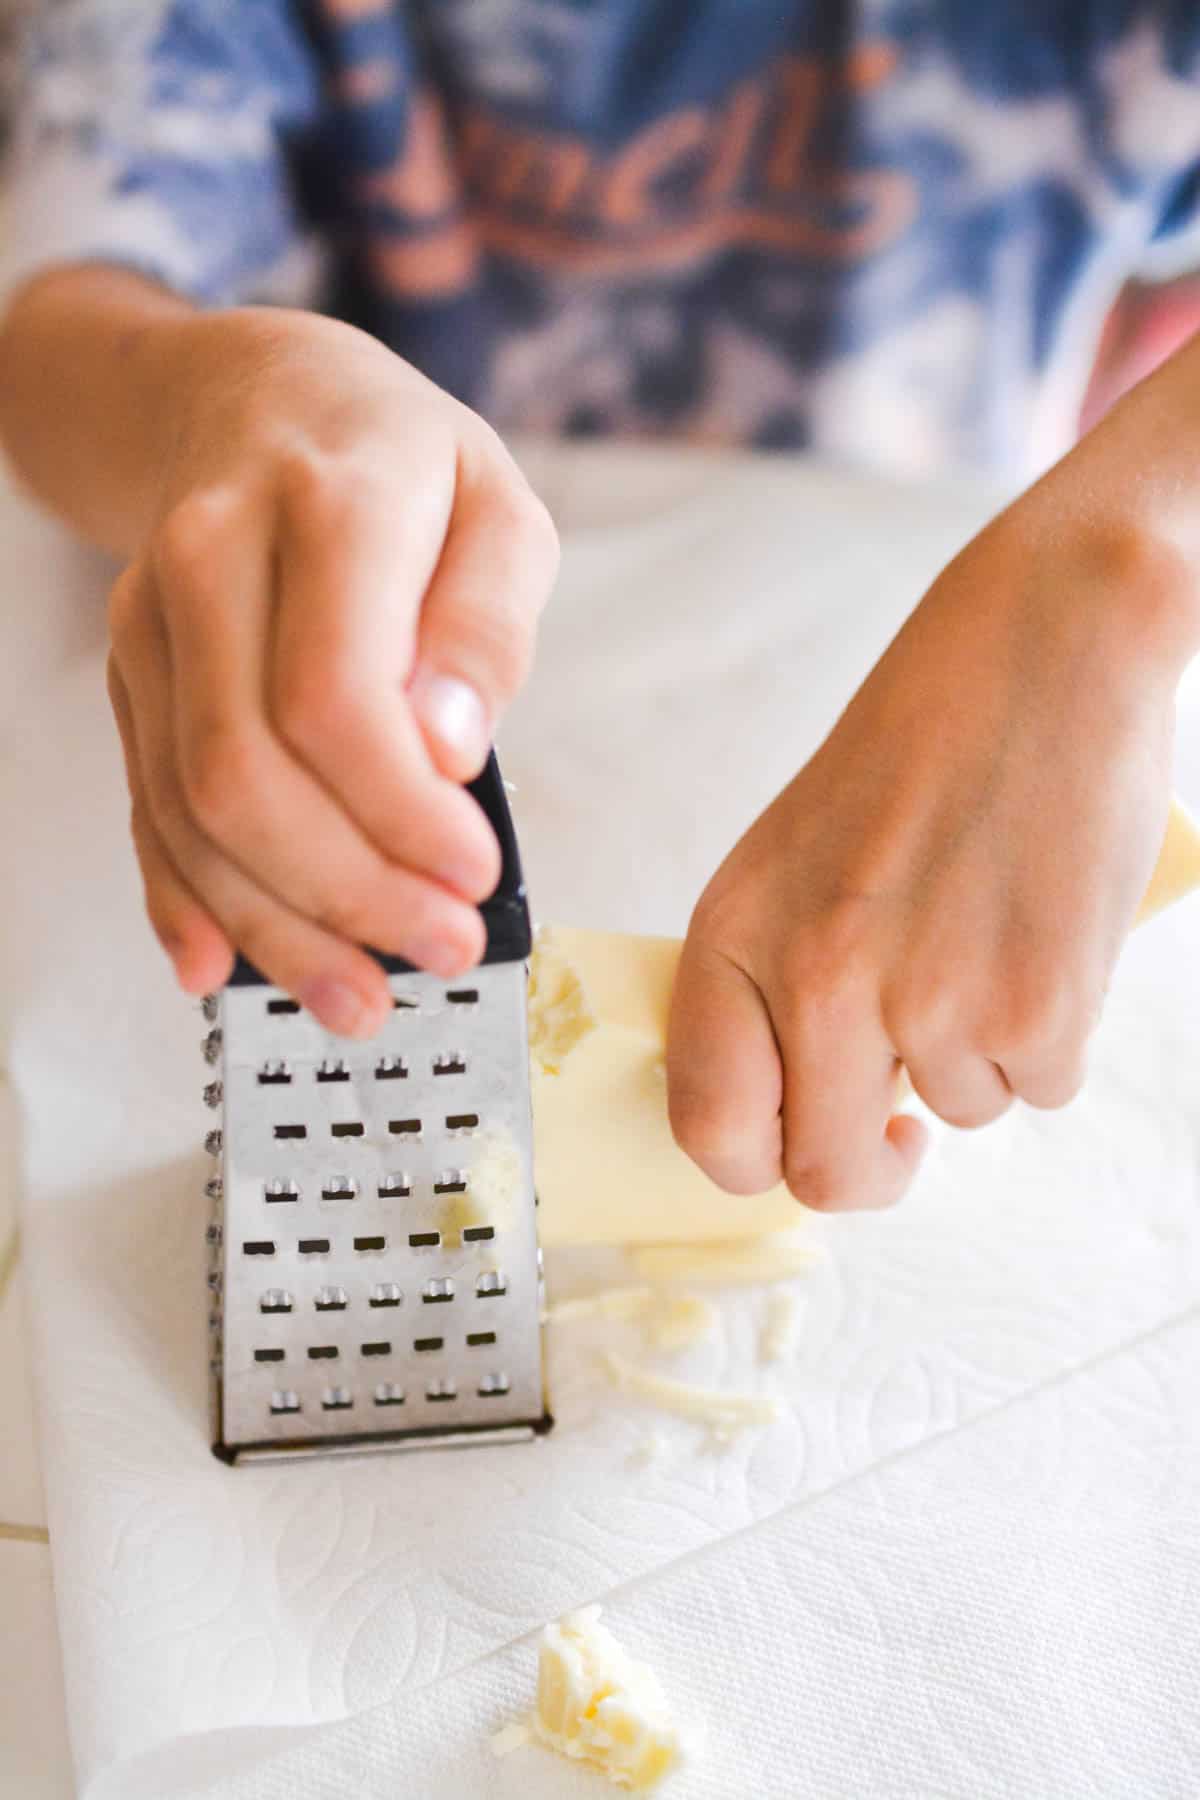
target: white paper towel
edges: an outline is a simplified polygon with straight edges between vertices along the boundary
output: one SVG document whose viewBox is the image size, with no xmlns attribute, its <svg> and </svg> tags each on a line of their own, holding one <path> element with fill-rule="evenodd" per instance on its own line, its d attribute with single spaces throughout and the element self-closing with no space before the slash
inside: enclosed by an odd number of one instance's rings
<svg viewBox="0 0 1200 1800">
<path fill-rule="evenodd" d="M 493 1768 L 468 1747 L 516 1700 L 532 1661 L 512 1643 L 564 1609 L 619 1591 L 617 1621 L 686 1701 L 713 1715 L 725 1682 L 735 1693 L 726 1733 L 680 1794 L 1172 1793 L 1165 1785 L 1070 1788 L 1055 1781 L 1057 1711 L 1006 1714 L 1048 1779 L 1005 1791 L 986 1730 L 1003 1726 L 994 1688 L 1029 1689 L 1028 1637 L 1013 1619 L 995 1636 L 971 1631 L 972 1582 L 1038 1590 L 1021 1555 L 1042 1557 L 1044 1601 L 1054 1602 L 1054 1543 L 1043 1539 L 1043 1504 L 1087 1482 L 1066 1379 L 1186 1313 L 1200 1291 L 1196 915 L 1185 908 L 1149 926 L 1126 951 L 1084 1097 L 1064 1115 L 1015 1113 L 982 1137 L 947 1134 L 917 1193 L 891 1215 L 812 1222 L 831 1256 L 796 1288 L 803 1310 L 795 1359 L 766 1372 L 754 1360 L 762 1297 L 723 1299 L 720 1334 L 673 1365 L 695 1378 L 777 1392 L 784 1418 L 716 1457 L 693 1428 L 644 1415 L 605 1388 L 583 1331 L 552 1341 L 555 1434 L 535 1447 L 229 1472 L 205 1448 L 199 1019 L 175 994 L 140 912 L 115 743 L 96 659 L 68 671 L 24 722 L 0 783 L 13 875 L 3 898 L 0 1016 L 25 1125 L 25 1245 L 56 1581 L 80 1791 L 108 1797 L 233 1791 L 230 1772 L 299 1732 L 380 1706 L 244 1792 L 334 1794 L 323 1744 L 366 1759 L 353 1777 L 370 1796 L 584 1792 L 582 1774 L 526 1755 Z M 503 741 L 538 912 L 588 923 L 679 930 L 703 877 L 764 799 L 804 758 L 911 602 L 981 511 L 748 459 L 609 462 L 594 451 L 555 464 L 570 548 L 534 686 Z M 1183 1464 L 1153 1357 L 1114 1403 L 1150 1469 Z M 877 1468 L 928 1470 L 929 1503 L 961 1489 L 953 1567 L 904 1501 L 862 1502 Z M 1194 1592 L 1196 1541 L 1185 1531 L 1153 1540 L 1165 1590 L 1142 1618 L 1107 1625 L 1150 1656 L 1171 1585 Z M 908 1741 L 961 1746 L 923 1774 L 903 1759 Z M 1126 1602 L 1116 1570 L 1097 1563 L 1098 1617 Z M 657 485 L 658 511 L 621 525 L 622 502 Z M 948 1632 L 941 1689 L 926 1691 L 939 1616 Z M 1075 1565 L 1059 1591 L 1066 1632 L 1086 1581 Z M 826 1666 L 839 1667 L 859 1705 L 830 1708 Z M 585 1257 L 550 1267 L 551 1285 L 597 1278 Z M 669 1442 L 659 1462 L 634 1466 L 650 1428 Z M 1096 1664 L 1099 1695 L 1127 1674 L 1111 1657 Z M 812 1772 L 800 1748 L 817 1731 L 825 1760 Z M 868 1748 L 861 1708 L 881 1685 Z M 743 1748 L 754 1783 L 729 1785 Z M 442 1730 L 461 1759 L 439 1767 Z M 1011 1452 L 988 1450 L 1006 1418 Z M 1149 1556 L 1132 1513 L 1121 1528 Z"/>
</svg>

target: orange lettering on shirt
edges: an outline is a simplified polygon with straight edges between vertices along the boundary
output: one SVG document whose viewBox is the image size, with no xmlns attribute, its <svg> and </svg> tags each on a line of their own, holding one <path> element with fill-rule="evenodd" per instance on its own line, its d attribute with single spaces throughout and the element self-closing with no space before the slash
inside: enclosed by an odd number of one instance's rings
<svg viewBox="0 0 1200 1800">
<path fill-rule="evenodd" d="M 339 19 L 347 21 L 359 20 L 381 15 L 391 10 L 391 0 L 324 0 L 324 10 Z"/>
<path fill-rule="evenodd" d="M 361 192 L 367 200 L 386 203 L 412 218 L 430 219 L 446 211 L 458 198 L 459 186 L 447 138 L 442 107 L 435 95 L 423 90 L 413 97 L 405 140 L 399 155 L 388 169 L 363 179 Z"/>
<path fill-rule="evenodd" d="M 381 289 L 399 298 L 430 300 L 450 297 L 464 292 L 478 277 L 479 252 L 475 235 L 469 226 L 459 219 L 431 233 L 411 238 L 376 237 L 370 244 L 367 258 L 371 273 Z"/>
<path fill-rule="evenodd" d="M 747 81 L 736 89 L 722 119 L 716 151 L 701 190 L 705 199 L 710 201 L 724 199 L 735 190 L 745 169 L 750 148 L 762 114 L 765 96 L 761 82 Z"/>
<path fill-rule="evenodd" d="M 598 208 L 607 224 L 616 226 L 642 224 L 653 218 L 653 188 L 671 168 L 703 145 L 708 136 L 709 118 L 701 109 L 690 108 L 664 117 L 650 126 L 615 159 L 600 194 Z"/>
<path fill-rule="evenodd" d="M 858 46 L 851 52 L 846 65 L 846 79 L 849 86 L 857 92 L 877 86 L 893 73 L 899 60 L 898 47 L 885 41 L 868 41 Z"/>
<path fill-rule="evenodd" d="M 793 190 L 800 182 L 821 105 L 831 87 L 828 66 L 807 58 L 787 58 L 782 63 L 779 75 L 779 100 L 781 112 L 765 162 L 764 174 L 767 187 L 776 192 Z"/>
<path fill-rule="evenodd" d="M 391 63 L 383 59 L 350 66 L 340 71 L 335 79 L 334 88 L 337 99 L 345 105 L 367 104 L 390 95 L 396 90 L 396 71 Z"/>
</svg>

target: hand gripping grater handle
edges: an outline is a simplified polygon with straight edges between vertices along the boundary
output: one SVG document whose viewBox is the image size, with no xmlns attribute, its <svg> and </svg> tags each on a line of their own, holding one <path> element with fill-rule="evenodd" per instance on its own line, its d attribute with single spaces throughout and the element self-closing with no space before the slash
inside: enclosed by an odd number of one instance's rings
<svg viewBox="0 0 1200 1800">
<path fill-rule="evenodd" d="M 209 1181 L 210 1392 L 214 1453 L 229 1462 L 529 1438 L 550 1428 L 543 1378 L 541 1258 L 536 1235 L 526 1002 L 531 929 L 516 838 L 495 754 L 470 788 L 495 828 L 502 850 L 502 878 L 481 909 L 488 937 L 484 959 L 470 974 L 450 983 L 376 951 L 392 989 L 393 1011 L 383 1033 L 369 1042 L 336 1038 L 240 957 L 225 990 L 204 1000 L 206 1061 L 218 1071 L 204 1097 L 223 1117 L 205 1143 L 218 1168 Z"/>
</svg>

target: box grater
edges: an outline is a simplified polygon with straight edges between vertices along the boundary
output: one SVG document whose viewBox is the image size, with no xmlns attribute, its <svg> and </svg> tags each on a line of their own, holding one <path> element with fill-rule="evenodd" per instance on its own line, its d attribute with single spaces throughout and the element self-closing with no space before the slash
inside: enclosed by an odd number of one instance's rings
<svg viewBox="0 0 1200 1800">
<path fill-rule="evenodd" d="M 204 999 L 204 1055 L 214 1072 L 204 1099 L 221 1117 L 205 1144 L 217 1167 L 209 1182 L 210 1386 L 214 1453 L 229 1462 L 528 1438 L 550 1427 L 543 1385 L 541 1260 L 536 1231 L 526 997 L 531 932 L 517 844 L 495 755 L 470 790 L 485 808 L 500 841 L 504 869 L 496 892 L 481 908 L 488 936 L 483 964 L 449 983 L 382 954 L 394 1005 L 384 1032 L 369 1042 L 337 1038 L 241 959 L 223 992 Z"/>
</svg>

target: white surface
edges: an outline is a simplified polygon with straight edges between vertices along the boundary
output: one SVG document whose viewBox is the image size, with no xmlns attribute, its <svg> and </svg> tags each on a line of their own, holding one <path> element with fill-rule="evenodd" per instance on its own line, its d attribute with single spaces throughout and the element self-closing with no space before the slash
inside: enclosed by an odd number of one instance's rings
<svg viewBox="0 0 1200 1800">
<path fill-rule="evenodd" d="M 175 996 L 141 915 L 98 659 L 81 659 L 22 722 L 0 767 L 0 804 L 18 875 L 0 902 L 0 1025 L 26 1122 L 25 1252 L 69 1703 L 88 1796 L 530 1795 L 595 1792 L 585 1776 L 529 1751 L 493 1766 L 475 1746 L 527 1693 L 533 1650 L 514 1642 L 562 1610 L 598 1598 L 631 1650 L 656 1664 L 681 1707 L 713 1724 L 709 1751 L 670 1791 L 680 1797 L 1193 1795 L 1196 1715 L 1185 1681 L 1200 1588 L 1195 1327 L 1180 1324 L 1200 1292 L 1197 912 L 1186 907 L 1147 928 L 1125 953 L 1084 1097 L 1064 1115 L 1015 1114 L 981 1138 L 946 1135 L 918 1193 L 891 1216 L 812 1222 L 831 1258 L 804 1281 L 795 1358 L 765 1372 L 756 1363 L 762 1296 L 724 1298 L 719 1339 L 664 1367 L 780 1395 L 784 1420 L 716 1457 L 692 1428 L 639 1413 L 600 1384 L 591 1352 L 612 1326 L 556 1336 L 552 1369 L 558 1431 L 537 1447 L 231 1474 L 204 1447 L 199 1018 Z M 802 760 L 925 582 L 986 512 L 981 497 L 941 500 L 747 460 L 621 459 L 586 450 L 556 464 L 552 493 L 571 542 L 534 686 L 502 739 L 538 914 L 583 923 L 676 931 L 706 873 L 763 800 Z M 561 1292 L 599 1276 L 578 1258 L 549 1269 Z M 636 1467 L 648 1429 L 668 1440 L 662 1459 Z M 270 1754 L 286 1759 L 235 1786 L 230 1773 Z"/>
</svg>

